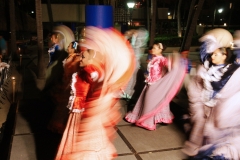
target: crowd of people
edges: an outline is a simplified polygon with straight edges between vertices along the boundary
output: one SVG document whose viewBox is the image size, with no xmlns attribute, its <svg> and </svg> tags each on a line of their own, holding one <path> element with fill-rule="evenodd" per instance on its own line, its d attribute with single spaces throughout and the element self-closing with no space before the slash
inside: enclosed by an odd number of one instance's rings
<svg viewBox="0 0 240 160">
<path fill-rule="evenodd" d="M 148 130 L 156 130 L 157 123 L 168 124 L 173 123 L 174 115 L 170 109 L 170 103 L 184 86 L 189 100 L 188 116 L 190 128 L 185 132 L 189 134 L 188 140 L 184 144 L 182 151 L 192 159 L 240 159 L 240 136 L 238 135 L 240 122 L 238 116 L 240 112 L 239 101 L 238 97 L 240 89 L 237 84 L 240 75 L 239 64 L 240 50 L 239 46 L 240 36 L 239 31 L 236 31 L 234 35 L 224 29 L 217 28 L 209 31 L 200 38 L 201 45 L 200 50 L 200 63 L 197 68 L 194 63 L 188 58 L 189 51 L 175 52 L 166 55 L 162 52 L 166 49 L 166 46 L 160 42 L 154 43 L 149 51 L 147 61 L 147 69 L 142 72 L 145 84 L 133 107 L 124 117 L 126 121 Z M 124 35 L 113 29 L 103 29 L 96 27 L 86 27 L 84 40 L 70 42 L 66 50 L 68 54 L 62 62 L 63 71 L 62 78 L 58 84 L 54 87 L 52 94 L 56 102 L 57 106 L 52 118 L 47 127 L 54 132 L 63 134 L 62 139 L 57 152 L 56 159 L 94 159 L 114 159 L 117 155 L 116 151 L 112 142 L 115 130 L 114 127 L 120 120 L 120 114 L 114 105 L 120 98 L 131 99 L 134 94 L 138 70 L 142 68 L 140 60 L 146 46 L 148 39 L 148 31 L 143 28 L 127 31 Z M 58 50 L 57 35 L 55 32 L 52 36 L 52 41 L 49 51 L 50 59 L 47 68 L 55 61 L 54 52 Z M 189 76 L 192 69 L 196 69 L 196 73 Z"/>
</svg>

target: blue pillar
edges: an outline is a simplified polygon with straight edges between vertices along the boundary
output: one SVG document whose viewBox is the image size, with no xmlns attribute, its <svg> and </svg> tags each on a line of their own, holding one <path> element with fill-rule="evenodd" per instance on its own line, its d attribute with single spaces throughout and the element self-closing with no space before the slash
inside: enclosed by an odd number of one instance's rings
<svg viewBox="0 0 240 160">
<path fill-rule="evenodd" d="M 113 27 L 113 11 L 112 6 L 108 5 L 86 5 L 85 10 L 85 18 L 86 26 L 93 26 L 101 28 L 109 28 Z"/>
</svg>

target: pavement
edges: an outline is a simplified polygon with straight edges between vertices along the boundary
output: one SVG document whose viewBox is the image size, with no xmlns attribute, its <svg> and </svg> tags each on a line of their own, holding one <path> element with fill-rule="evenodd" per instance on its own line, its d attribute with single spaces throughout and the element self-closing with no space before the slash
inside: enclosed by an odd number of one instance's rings
<svg viewBox="0 0 240 160">
<path fill-rule="evenodd" d="M 45 83 L 45 79 L 37 79 L 36 75 L 37 67 L 37 59 L 36 46 L 29 46 L 28 53 L 23 54 L 21 64 L 18 60 L 12 62 L 11 75 L 16 77 L 16 99 L 14 104 L 16 104 L 16 110 L 13 115 L 15 115 L 11 119 L 13 125 L 11 134 L 10 142 L 6 148 L 10 152 L 4 157 L 8 160 L 53 160 L 57 150 L 58 145 L 61 139 L 61 135 L 52 132 L 47 129 L 47 125 L 53 113 L 53 104 L 48 95 L 43 94 L 43 90 Z M 168 125 L 158 124 L 156 131 L 149 131 L 126 122 L 123 117 L 129 109 L 126 100 L 120 99 L 116 105 L 118 105 L 122 114 L 122 118 L 116 127 L 116 137 L 114 144 L 117 150 L 118 156 L 115 160 L 181 160 L 189 158 L 180 151 L 187 136 L 183 128 L 183 123 L 181 117 L 184 112 L 184 107 L 173 102 L 171 104 L 171 109 L 175 117 L 174 123 Z M 48 59 L 47 51 L 44 56 L 46 65 L 47 67 Z M 4 113 L 0 109 L 0 116 Z M 7 87 L 11 90 L 12 84 Z M 193 59 L 195 56 L 196 53 L 193 53 Z M 188 101 L 185 99 L 180 99 L 183 101 Z M 11 92 L 9 96 L 14 95 Z M 9 109 L 7 107 L 5 114 Z"/>
</svg>

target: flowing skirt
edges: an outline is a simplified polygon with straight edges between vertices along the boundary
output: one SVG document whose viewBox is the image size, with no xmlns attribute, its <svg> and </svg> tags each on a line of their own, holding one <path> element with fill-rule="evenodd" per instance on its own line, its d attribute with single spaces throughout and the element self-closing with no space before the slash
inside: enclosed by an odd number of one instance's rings
<svg viewBox="0 0 240 160">
<path fill-rule="evenodd" d="M 60 144 L 59 147 L 55 160 L 110 160 L 117 156 L 116 151 L 111 141 L 105 132 L 106 132 L 105 128 L 101 125 L 97 128 L 92 129 L 92 131 L 83 131 L 81 127 L 81 123 L 82 113 L 72 113 L 69 115 L 69 119 L 65 130 Z"/>
<path fill-rule="evenodd" d="M 76 140 L 76 134 L 77 134 L 81 118 L 81 114 L 83 113 L 71 113 L 69 116 L 68 122 L 62 138 L 58 151 L 56 158 L 57 159 L 63 159 L 62 157 L 69 154 L 73 152 L 74 148 L 74 143 Z"/>
<path fill-rule="evenodd" d="M 125 117 L 126 120 L 131 123 L 135 123 L 138 126 L 145 128 L 149 130 L 155 130 L 156 128 L 156 123 L 171 123 L 173 118 L 173 115 L 170 110 L 169 105 L 170 101 L 171 101 L 178 91 L 182 83 L 185 73 L 185 67 L 180 64 L 179 63 L 178 67 L 175 67 L 163 77 L 152 85 L 146 85 L 143 90 L 132 112 L 127 113 Z"/>
</svg>

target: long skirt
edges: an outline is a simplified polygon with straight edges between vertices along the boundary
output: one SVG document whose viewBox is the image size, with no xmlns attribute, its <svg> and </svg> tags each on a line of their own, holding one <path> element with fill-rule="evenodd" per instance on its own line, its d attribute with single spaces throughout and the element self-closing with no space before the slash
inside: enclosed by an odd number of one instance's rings
<svg viewBox="0 0 240 160">
<path fill-rule="evenodd" d="M 67 125 L 62 138 L 55 160 L 110 160 L 117 156 L 116 151 L 111 141 L 105 132 L 106 132 L 104 127 L 100 125 L 98 128 L 92 129 L 92 131 L 83 132 L 81 124 L 82 113 L 70 113 Z"/>
<path fill-rule="evenodd" d="M 143 90 L 132 112 L 127 113 L 125 117 L 126 120 L 131 123 L 135 123 L 138 126 L 145 128 L 149 130 L 155 130 L 156 128 L 156 123 L 171 123 L 173 118 L 173 115 L 170 110 L 169 105 L 170 101 L 171 101 L 178 91 L 182 83 L 185 73 L 184 65 L 183 67 L 180 63 L 179 66 L 174 68 L 158 81 L 151 85 L 146 85 Z"/>
</svg>

